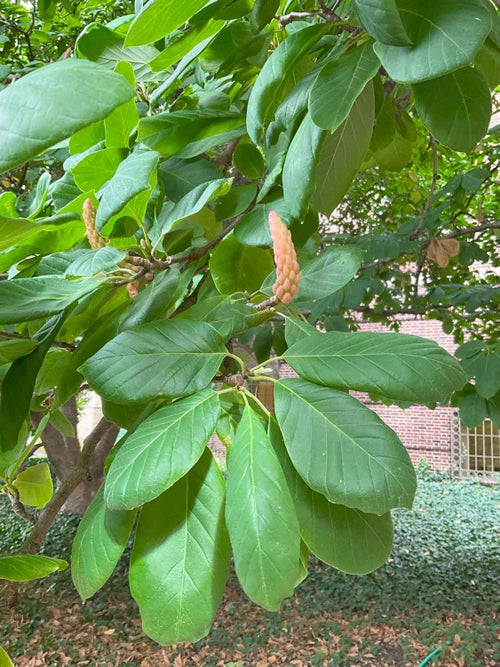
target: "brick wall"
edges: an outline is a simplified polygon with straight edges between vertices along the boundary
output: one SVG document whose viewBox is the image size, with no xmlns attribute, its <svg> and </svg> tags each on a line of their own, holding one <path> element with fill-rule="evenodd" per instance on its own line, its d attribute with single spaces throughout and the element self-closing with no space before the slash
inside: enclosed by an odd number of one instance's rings
<svg viewBox="0 0 500 667">
<path fill-rule="evenodd" d="M 415 466 L 422 459 L 426 460 L 432 469 L 450 473 L 452 466 L 452 451 L 457 431 L 458 417 L 456 408 L 438 406 L 434 411 L 422 406 L 413 406 L 404 410 L 396 406 L 390 406 L 374 403 L 363 393 L 352 393 L 374 411 L 395 431 L 407 449 Z M 452 354 L 456 346 L 452 337 L 443 332 L 440 322 L 435 320 L 405 319 L 401 325 L 401 333 L 418 335 L 435 341 Z M 360 327 L 362 331 L 382 332 L 389 330 L 378 323 L 363 323 Z M 292 377 L 296 374 L 288 365 L 282 364 L 281 377 Z"/>
</svg>

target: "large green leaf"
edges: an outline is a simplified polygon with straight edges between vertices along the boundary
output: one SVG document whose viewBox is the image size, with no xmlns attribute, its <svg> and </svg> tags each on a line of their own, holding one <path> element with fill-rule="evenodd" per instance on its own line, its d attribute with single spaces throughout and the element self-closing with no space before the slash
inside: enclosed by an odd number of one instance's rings
<svg viewBox="0 0 500 667">
<path fill-rule="evenodd" d="M 166 320 L 142 325 L 130 331 L 123 332 L 108 343 L 82 366 L 81 370 L 93 388 L 105 398 L 117 403 L 141 403 L 159 396 L 176 397 L 196 392 L 209 384 L 227 352 L 217 331 L 207 323 L 184 320 Z"/>
<path fill-rule="evenodd" d="M 74 584 L 83 601 L 89 598 L 104 585 L 111 575 L 127 544 L 136 513 L 135 511 L 122 511 L 109 509 L 104 502 L 104 487 L 102 486 L 91 503 L 80 521 L 72 546 L 71 571 Z"/>
<path fill-rule="evenodd" d="M 399 13 L 396 0 L 354 0 L 354 4 L 357 16 L 361 24 L 370 35 L 382 43 L 394 46 L 407 46 L 411 45 L 411 41 L 408 36 Z"/>
<path fill-rule="evenodd" d="M 121 319 L 119 327 L 119 333 L 147 322 L 160 319 L 164 316 L 168 309 L 173 307 L 177 299 L 183 296 L 188 286 L 183 285 L 182 277 L 178 269 L 174 265 L 167 270 L 157 274 L 152 282 L 139 292 L 128 309 L 124 313 Z"/>
<path fill-rule="evenodd" d="M 137 150 L 120 163 L 115 174 L 102 188 L 99 193 L 101 199 L 96 216 L 96 227 L 100 232 L 108 220 L 114 215 L 120 212 L 125 205 L 139 193 L 150 190 L 152 173 L 156 168 L 159 157 L 158 152 L 145 150 Z"/>
<path fill-rule="evenodd" d="M 13 556 L 0 556 L 0 580 L 17 581 L 28 581 L 45 577 L 53 572 L 65 570 L 68 564 L 65 561 L 42 555 L 15 555 Z"/>
<path fill-rule="evenodd" d="M 218 291 L 222 294 L 233 294 L 239 292 L 253 292 L 259 289 L 267 276 L 275 267 L 269 250 L 240 244 L 232 235 L 227 238 L 214 249 L 209 263 L 210 271 Z"/>
<path fill-rule="evenodd" d="M 42 462 L 29 467 L 18 474 L 13 484 L 19 494 L 19 501 L 25 505 L 42 508 L 48 503 L 53 494 L 53 484 L 50 469 L 46 462 Z"/>
<path fill-rule="evenodd" d="M 395 433 L 373 412 L 356 399 L 341 391 L 312 384 L 301 379 L 286 379 L 276 383 L 274 396 L 276 414 L 289 455 L 298 473 L 311 489 L 325 496 L 330 502 L 340 504 L 369 513 L 382 515 L 394 507 L 411 507 L 416 487 L 416 478 L 408 453 Z"/>
<path fill-rule="evenodd" d="M 312 202 L 316 209 L 328 217 L 342 200 L 362 164 L 368 150 L 373 129 L 375 108 L 373 84 L 369 82 L 354 103 L 345 122 L 332 134 L 327 134 L 320 149 L 314 173 L 315 190 L 312 196 Z"/>
<path fill-rule="evenodd" d="M 52 315 L 61 311 L 71 304 L 98 288 L 102 280 L 95 279 L 67 280 L 63 278 L 50 276 L 43 276 L 31 278 L 23 278 L 6 281 L 0 281 L 0 324 L 8 324 L 34 320 Z"/>
<path fill-rule="evenodd" d="M 138 507 L 154 499 L 169 488 L 188 472 L 199 459 L 208 441 L 215 429 L 220 407 L 218 394 L 210 389 L 206 389 L 160 409 L 141 424 L 118 451 L 109 469 L 105 487 L 105 496 L 108 507 L 119 509 L 128 509 Z"/>
<path fill-rule="evenodd" d="M 168 490 L 141 510 L 130 566 L 130 586 L 132 594 L 140 608 L 144 632 L 160 644 L 169 644 L 186 641 L 196 642 L 207 634 L 222 596 L 229 571 L 230 549 L 224 518 L 224 480 L 210 452 L 205 449 L 205 454 L 191 471 Z"/>
<path fill-rule="evenodd" d="M 183 111 L 164 112 L 151 117 L 141 119 L 139 126 L 139 140 L 150 148 L 158 151 L 164 155 L 169 156 L 177 154 L 189 144 L 216 137 L 229 130 L 241 129 L 241 133 L 243 133 L 244 118 L 238 113 L 231 111 L 220 112 L 197 110 L 181 110 Z M 225 143 L 217 139 L 215 143 Z"/>
<path fill-rule="evenodd" d="M 208 22 L 200 24 L 181 34 L 178 40 L 169 43 L 169 47 L 165 49 L 149 63 L 151 68 L 155 72 L 164 70 L 178 62 L 185 56 L 195 47 L 206 39 L 215 37 L 227 23 L 221 20 L 209 20 Z"/>
<path fill-rule="evenodd" d="M 469 379 L 474 378 L 476 392 L 485 399 L 490 399 L 500 391 L 500 348 L 493 343 L 487 344 L 479 340 L 474 340 L 466 343 L 458 348 L 455 355 L 461 360 L 461 364 Z"/>
<path fill-rule="evenodd" d="M 0 335 L 0 366 L 9 363 L 14 360 L 31 352 L 37 346 L 38 342 L 31 339 L 21 339 L 3 340 Z"/>
<path fill-rule="evenodd" d="M 128 47 L 152 43 L 164 37 L 182 25 L 207 4 L 207 0 L 184 0 L 180 2 L 176 0 L 157 0 L 143 7 L 142 11 L 138 14 L 130 27 L 126 37 L 125 45 Z"/>
<path fill-rule="evenodd" d="M 95 23 L 89 23 L 79 36 L 76 45 L 76 52 L 87 59 L 98 63 L 112 70 L 121 61 L 125 61 L 131 65 L 138 81 L 149 81 L 152 77 L 151 70 L 148 63 L 158 55 L 160 51 L 150 44 L 137 47 L 124 48 L 124 37 L 113 30 L 101 24 Z"/>
<path fill-rule="evenodd" d="M 282 177 L 285 202 L 290 213 L 294 218 L 303 219 L 307 212 L 310 199 L 315 187 L 314 173 L 319 157 L 320 148 L 325 139 L 327 133 L 314 124 L 309 113 L 307 113 L 295 134 L 286 154 Z M 338 133 L 343 129 L 339 128 Z"/>
<path fill-rule="evenodd" d="M 380 67 L 380 62 L 374 53 L 372 42 L 367 42 L 325 65 L 319 74 L 311 89 L 309 100 L 309 110 L 312 119 L 316 125 L 333 133 L 347 118 L 355 102 L 362 92 L 367 84 L 375 75 Z"/>
<path fill-rule="evenodd" d="M 27 239 L 43 229 L 38 223 L 34 223 L 33 221 L 14 217 L 7 217 L 0 214 L 0 251 L 9 248 L 11 246 Z"/>
<path fill-rule="evenodd" d="M 83 377 L 79 370 L 80 365 L 102 348 L 102 346 L 116 335 L 119 322 L 123 307 L 122 305 L 110 312 L 106 312 L 100 317 L 94 320 L 92 324 L 88 326 L 77 347 L 71 354 L 71 358 L 61 378 L 57 385 L 53 403 L 54 408 L 60 407 L 77 391 L 83 381 Z"/>
<path fill-rule="evenodd" d="M 299 61 L 305 57 L 325 32 L 327 28 L 325 25 L 310 26 L 291 34 L 282 41 L 278 47 L 265 62 L 252 89 L 248 103 L 247 112 L 247 130 L 249 135 L 255 143 L 259 143 L 261 131 L 266 121 L 271 118 L 286 92 L 289 78 Z"/>
<path fill-rule="evenodd" d="M 476 146 L 478 142 L 487 132 L 492 110 L 491 97 L 488 85 L 480 72 L 475 68 L 467 67 L 432 80 L 413 85 L 416 108 L 423 122 L 439 142 L 455 150 L 469 152 Z"/>
<path fill-rule="evenodd" d="M 153 227 L 150 237 L 153 243 L 156 243 L 161 236 L 168 232 L 180 221 L 199 212 L 206 204 L 215 198 L 224 195 L 230 190 L 232 181 L 231 179 L 218 179 L 203 183 L 195 187 L 177 202 L 166 201 Z"/>
<path fill-rule="evenodd" d="M 243 299 L 237 301 L 222 295 L 218 295 L 210 298 L 205 298 L 190 308 L 179 314 L 179 318 L 207 322 L 213 327 L 219 331 L 220 335 L 226 340 L 237 334 L 242 332 L 254 325 L 254 319 L 259 316 L 254 309 Z"/>
<path fill-rule="evenodd" d="M 2 149 L 0 160 L 0 172 L 10 169 L 41 153 L 46 149 L 71 135 L 78 130 L 106 117 L 116 107 L 134 97 L 135 92 L 121 76 L 91 62 L 74 59 L 67 59 L 40 68 L 16 81 L 0 92 L 0 142 Z"/>
<path fill-rule="evenodd" d="M 66 269 L 64 275 L 67 276 L 89 277 L 97 274 L 114 270 L 118 268 L 118 265 L 127 255 L 126 251 L 119 250 L 110 246 L 106 246 L 101 248 L 93 250 L 82 250 L 76 259 Z"/>
<path fill-rule="evenodd" d="M 103 148 L 91 152 L 79 159 L 74 165 L 70 167 L 71 173 L 77 186 L 84 192 L 92 190 L 98 190 L 109 180 L 113 177 L 117 169 L 126 156 L 128 152 L 122 148 Z"/>
<path fill-rule="evenodd" d="M 396 400 L 424 403 L 435 401 L 446 402 L 454 391 L 458 390 L 464 385 L 466 378 L 457 360 L 433 341 L 408 334 L 359 332 L 353 333 L 333 331 L 325 334 L 314 334 L 290 347 L 283 356 L 299 375 L 318 384 L 375 393 Z"/>
<path fill-rule="evenodd" d="M 242 587 L 251 599 L 267 609 L 278 610 L 283 598 L 292 594 L 297 581 L 300 547 L 300 535 L 298 522 L 284 474 L 264 428 L 254 411 L 248 405 L 244 410 L 231 450 L 228 463 L 227 486 L 226 519 L 232 547 L 236 571 Z"/>
<path fill-rule="evenodd" d="M 53 317 L 47 322 L 33 335 L 33 339 L 38 343 L 37 347 L 28 354 L 17 359 L 12 363 L 2 382 L 2 389 L 0 399 L 0 448 L 2 464 L 8 465 L 14 456 L 21 429 L 28 416 L 37 376 L 45 357 L 53 342 L 66 316 L 66 312 Z"/>
<path fill-rule="evenodd" d="M 304 300 L 320 299 L 329 296 L 346 285 L 357 273 L 364 255 L 363 251 L 354 246 L 329 247 L 312 259 L 300 262 L 300 268 L 301 276 L 297 298 Z"/>
<path fill-rule="evenodd" d="M 281 432 L 274 418 L 270 422 L 269 435 L 285 474 L 296 509 L 301 529 L 302 538 L 312 553 L 328 564 L 350 574 L 366 574 L 381 566 L 387 559 L 392 548 L 393 530 L 390 512 L 380 516 L 365 513 L 342 505 L 330 503 L 323 495 L 314 491 L 308 487 L 295 470 L 286 451 Z"/>
<path fill-rule="evenodd" d="M 421 0 L 416 4 L 414 0 L 395 0 L 407 34 L 413 45 L 408 47 L 376 43 L 375 50 L 390 77 L 396 81 L 414 83 L 434 78 L 468 65 L 473 61 L 474 54 L 479 50 L 491 29 L 491 14 L 486 2 L 479 0 Z"/>
</svg>

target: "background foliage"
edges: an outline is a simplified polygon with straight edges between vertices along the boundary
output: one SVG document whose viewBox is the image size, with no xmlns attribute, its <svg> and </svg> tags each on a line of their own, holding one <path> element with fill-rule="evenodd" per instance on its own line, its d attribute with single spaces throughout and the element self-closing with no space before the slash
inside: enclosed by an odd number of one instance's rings
<svg viewBox="0 0 500 667">
<path fill-rule="evenodd" d="M 366 1 L 156 0 L 150 4 L 45 2 L 34 5 L 2 3 L 0 121 L 2 188 L 0 199 L 0 477 L 14 509 L 34 526 L 18 553 L 0 558 L 0 577 L 15 581 L 40 577 L 67 564 L 35 555 L 61 507 L 78 491 L 93 499 L 79 526 L 72 553 L 72 576 L 83 600 L 105 585 L 134 531 L 130 565 L 131 591 L 140 608 L 145 632 L 161 644 L 198 640 L 207 633 L 223 594 L 231 557 L 245 594 L 267 609 L 275 611 L 307 574 L 308 551 L 343 572 L 365 575 L 384 563 L 392 547 L 391 509 L 412 506 L 417 482 L 408 454 L 396 434 L 348 391 L 360 391 L 402 405 L 455 402 L 467 424 L 499 420 L 500 356 L 494 321 L 500 298 L 494 275 L 498 220 L 496 128 L 489 129 L 494 88 L 498 83 L 500 22 L 491 0 L 421 2 L 416 12 L 410 0 Z M 360 317 L 396 324 L 399 314 L 436 316 L 461 345 L 455 358 L 432 342 L 411 336 L 354 332 Z M 88 385 L 102 397 L 104 416 L 81 448 L 75 435 L 78 396 Z M 224 475 L 206 445 L 214 432 L 228 448 Z M 60 482 L 54 491 L 49 465 L 25 466 L 41 441 Z M 271 376 L 275 358 L 284 358 L 300 377 L 282 381 Z M 273 210 L 289 229 L 272 241 L 268 221 Z M 251 389 L 273 383 L 274 400 L 263 403 Z"/>
</svg>

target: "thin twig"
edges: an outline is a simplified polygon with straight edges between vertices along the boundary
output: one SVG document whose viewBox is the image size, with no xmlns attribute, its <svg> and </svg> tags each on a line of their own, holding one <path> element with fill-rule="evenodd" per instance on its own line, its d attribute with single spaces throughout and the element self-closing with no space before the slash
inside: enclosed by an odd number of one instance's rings
<svg viewBox="0 0 500 667">
<path fill-rule="evenodd" d="M 273 295 L 273 296 L 260 303 L 256 304 L 251 304 L 254 309 L 260 312 L 269 308 L 272 308 L 279 304 L 280 302 L 277 296 Z"/>
<path fill-rule="evenodd" d="M 414 233 L 409 238 L 412 240 L 418 238 L 425 223 L 425 220 L 429 212 L 437 184 L 440 177 L 438 169 L 438 154 L 436 141 L 432 135 L 430 135 L 429 142 L 432 152 L 432 157 L 433 171 L 432 178 L 427 199 L 422 212 L 418 226 Z"/>
</svg>

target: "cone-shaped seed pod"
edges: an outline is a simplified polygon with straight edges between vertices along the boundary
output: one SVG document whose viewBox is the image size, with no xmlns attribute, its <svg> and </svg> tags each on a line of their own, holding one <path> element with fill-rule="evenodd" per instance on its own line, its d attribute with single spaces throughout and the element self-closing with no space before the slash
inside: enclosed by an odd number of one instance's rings
<svg viewBox="0 0 500 667">
<path fill-rule="evenodd" d="M 290 232 L 286 226 L 274 210 L 269 213 L 269 223 L 271 235 L 273 242 L 274 259 L 276 266 L 276 280 L 272 289 L 274 295 L 283 303 L 288 304 L 297 293 L 300 279 L 300 273 L 295 250 Z"/>
</svg>

